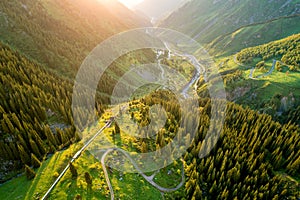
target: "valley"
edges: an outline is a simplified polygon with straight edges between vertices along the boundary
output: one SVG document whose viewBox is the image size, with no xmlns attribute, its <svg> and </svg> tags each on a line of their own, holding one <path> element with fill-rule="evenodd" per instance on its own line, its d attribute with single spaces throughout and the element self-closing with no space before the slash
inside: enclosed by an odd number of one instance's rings
<svg viewBox="0 0 300 200">
<path fill-rule="evenodd" d="M 153 2 L 146 0 L 130 9 L 116 0 L 22 0 L 0 1 L 0 200 L 19 199 L 176 199 L 300 199 L 300 0 L 274 0 L 226 0 L 216 1 L 202 0 Z M 133 30 L 144 32 L 119 41 L 115 37 L 125 35 Z M 77 77 L 93 82 L 97 78 L 97 86 L 91 86 L 88 82 L 79 84 Z M 80 74 L 87 63 L 96 71 Z M 98 75 L 107 61 L 109 65 L 98 79 Z M 109 44 L 105 50 L 96 51 L 103 44 Z M 152 47 L 134 48 L 144 44 Z M 110 63 L 112 56 L 121 54 Z M 78 92 L 77 87 L 85 88 Z M 102 55 L 96 58 L 97 52 Z"/>
</svg>

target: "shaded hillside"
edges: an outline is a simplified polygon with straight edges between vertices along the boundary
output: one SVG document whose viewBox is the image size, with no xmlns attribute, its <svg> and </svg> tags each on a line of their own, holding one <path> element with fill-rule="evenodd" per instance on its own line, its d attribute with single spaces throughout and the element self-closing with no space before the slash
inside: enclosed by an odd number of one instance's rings
<svg viewBox="0 0 300 200">
<path fill-rule="evenodd" d="M 69 0 L 43 0 L 41 1 L 33 0 L 11 1 L 0 1 L 0 40 L 19 50 L 33 59 L 50 67 L 55 70 L 74 76 L 77 69 L 87 54 L 100 42 L 112 35 L 128 29 L 145 25 L 145 21 L 140 21 L 132 12 L 127 9 L 120 3 L 94 0 L 77 0 L 73 1 Z"/>
</svg>

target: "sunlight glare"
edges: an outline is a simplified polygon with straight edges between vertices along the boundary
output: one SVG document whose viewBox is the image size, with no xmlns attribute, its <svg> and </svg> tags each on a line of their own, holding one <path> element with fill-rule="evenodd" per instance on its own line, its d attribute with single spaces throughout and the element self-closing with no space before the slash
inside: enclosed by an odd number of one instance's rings
<svg viewBox="0 0 300 200">
<path fill-rule="evenodd" d="M 120 0 L 118 1 L 124 4 L 124 5 L 130 8 L 132 8 L 136 5 L 142 2 L 144 0 Z"/>
</svg>

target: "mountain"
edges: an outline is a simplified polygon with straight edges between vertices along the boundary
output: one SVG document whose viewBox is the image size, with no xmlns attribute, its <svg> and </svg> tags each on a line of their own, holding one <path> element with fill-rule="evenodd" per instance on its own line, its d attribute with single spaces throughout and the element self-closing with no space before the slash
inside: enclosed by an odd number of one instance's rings
<svg viewBox="0 0 300 200">
<path fill-rule="evenodd" d="M 144 1 L 134 7 L 134 8 L 136 11 L 137 12 L 141 12 L 148 16 L 150 19 L 159 20 L 171 13 L 181 6 L 185 4 L 189 0 L 144 0 Z"/>
<path fill-rule="evenodd" d="M 240 50 L 246 47 L 253 46 L 283 38 L 295 33 L 299 33 L 300 21 L 300 0 L 276 0 L 216 0 L 212 1 L 208 0 L 194 0 L 186 4 L 163 21 L 160 26 L 174 29 L 182 32 L 197 40 L 204 45 L 209 45 L 211 49 L 214 53 L 232 53 Z"/>
<path fill-rule="evenodd" d="M 0 1 L 0 40 L 21 52 L 32 59 L 65 75 L 74 76 L 81 63 L 87 54 L 100 42 L 112 35 L 129 29 L 147 25 L 147 22 L 138 18 L 134 13 L 121 4 L 116 1 L 97 0 L 22 0 L 14 0 L 10 1 Z"/>
</svg>

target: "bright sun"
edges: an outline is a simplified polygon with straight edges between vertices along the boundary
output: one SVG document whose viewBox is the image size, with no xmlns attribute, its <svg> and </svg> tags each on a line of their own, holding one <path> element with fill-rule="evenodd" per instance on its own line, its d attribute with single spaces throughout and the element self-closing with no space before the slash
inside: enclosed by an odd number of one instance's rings
<svg viewBox="0 0 300 200">
<path fill-rule="evenodd" d="M 131 8 L 139 3 L 143 1 L 144 0 L 119 0 L 119 1 L 128 7 Z"/>
</svg>

